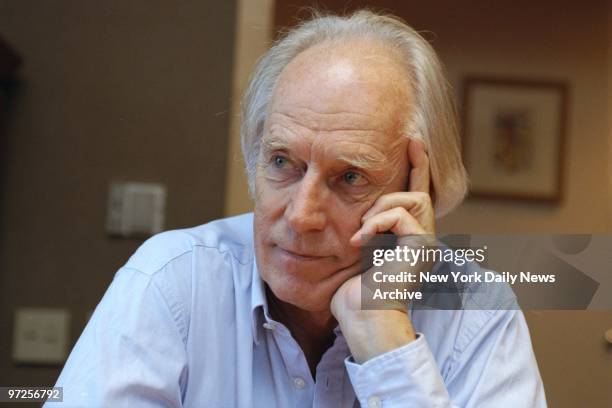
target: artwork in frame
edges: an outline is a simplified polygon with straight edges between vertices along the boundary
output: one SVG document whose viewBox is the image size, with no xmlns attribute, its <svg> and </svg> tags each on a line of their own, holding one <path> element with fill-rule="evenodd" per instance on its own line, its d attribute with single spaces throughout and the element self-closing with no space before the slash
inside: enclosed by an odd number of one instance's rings
<svg viewBox="0 0 612 408">
<path fill-rule="evenodd" d="M 470 197 L 476 197 L 525 200 L 558 203 L 562 197 L 564 151 L 567 111 L 567 85 L 561 82 L 481 77 L 469 77 L 464 80 L 463 99 L 463 153 L 465 165 L 470 178 Z"/>
</svg>

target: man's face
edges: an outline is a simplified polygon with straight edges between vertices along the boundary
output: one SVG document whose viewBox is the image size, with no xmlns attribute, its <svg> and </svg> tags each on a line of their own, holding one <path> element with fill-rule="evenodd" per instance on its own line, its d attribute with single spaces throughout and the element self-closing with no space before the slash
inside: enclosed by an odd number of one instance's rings
<svg viewBox="0 0 612 408">
<path fill-rule="evenodd" d="M 359 272 L 359 249 L 349 245 L 349 239 L 361 227 L 361 217 L 382 194 L 406 189 L 408 169 L 407 140 L 403 131 L 409 108 L 408 82 L 401 69 L 385 50 L 375 45 L 354 42 L 341 45 L 321 45 L 301 53 L 287 66 L 281 75 L 268 110 L 257 168 L 255 190 L 255 246 L 259 271 L 263 279 L 279 299 L 309 311 L 328 311 L 332 295 L 342 283 Z"/>
</svg>

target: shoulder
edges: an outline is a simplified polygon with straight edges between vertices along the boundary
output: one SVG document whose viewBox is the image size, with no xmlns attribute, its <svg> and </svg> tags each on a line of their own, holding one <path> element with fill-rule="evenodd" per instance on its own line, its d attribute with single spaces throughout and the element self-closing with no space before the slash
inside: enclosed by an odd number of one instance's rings
<svg viewBox="0 0 612 408">
<path fill-rule="evenodd" d="M 146 240 L 128 260 L 124 267 L 137 270 L 145 274 L 152 275 L 165 268 L 169 263 L 193 256 L 194 252 L 210 249 L 212 253 L 231 257 L 242 263 L 248 263 L 253 257 L 252 243 L 254 238 L 252 229 L 253 219 L 252 213 L 216 220 L 196 227 L 162 232 Z"/>
<path fill-rule="evenodd" d="M 252 213 L 239 216 L 216 220 L 209 223 L 191 228 L 167 231 L 156 235 L 146 240 L 117 273 L 113 282 L 113 292 L 119 294 L 129 302 L 136 301 L 140 297 L 145 297 L 157 303 L 165 304 L 185 343 L 191 328 L 192 309 L 195 305 L 197 310 L 217 310 L 233 300 L 233 294 L 237 282 L 246 286 L 249 282 L 252 260 L 254 259 L 252 245 Z"/>
</svg>

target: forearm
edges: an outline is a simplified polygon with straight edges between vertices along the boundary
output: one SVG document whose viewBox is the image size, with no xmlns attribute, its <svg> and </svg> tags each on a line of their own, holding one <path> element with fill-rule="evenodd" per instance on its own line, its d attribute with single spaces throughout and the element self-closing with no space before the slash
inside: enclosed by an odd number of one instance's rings
<svg viewBox="0 0 612 408">
<path fill-rule="evenodd" d="M 408 316 L 405 312 L 394 310 L 358 310 L 349 312 L 339 320 L 340 327 L 344 335 L 352 355 L 356 363 L 361 364 L 375 357 L 408 344 L 416 339 L 416 334 Z"/>
<path fill-rule="evenodd" d="M 423 335 L 421 333 L 415 340 L 405 345 L 370 359 L 362 364 L 354 362 L 349 358 L 344 362 L 358 400 L 363 407 L 378 406 L 393 408 L 398 407 L 448 407 L 452 406 L 450 398 L 433 356 Z"/>
</svg>

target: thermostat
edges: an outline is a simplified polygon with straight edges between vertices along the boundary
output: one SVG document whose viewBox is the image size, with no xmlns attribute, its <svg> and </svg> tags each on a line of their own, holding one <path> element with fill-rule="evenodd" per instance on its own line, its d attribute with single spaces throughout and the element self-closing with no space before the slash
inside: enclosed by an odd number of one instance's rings
<svg viewBox="0 0 612 408">
<path fill-rule="evenodd" d="M 109 234 L 114 236 L 131 237 L 148 236 L 162 231 L 164 226 L 164 217 L 166 194 L 166 187 L 159 183 L 131 182 L 112 182 L 109 189 L 107 223 L 106 227 Z"/>
</svg>

